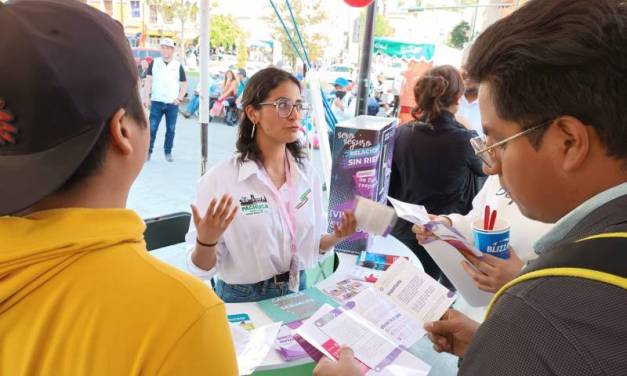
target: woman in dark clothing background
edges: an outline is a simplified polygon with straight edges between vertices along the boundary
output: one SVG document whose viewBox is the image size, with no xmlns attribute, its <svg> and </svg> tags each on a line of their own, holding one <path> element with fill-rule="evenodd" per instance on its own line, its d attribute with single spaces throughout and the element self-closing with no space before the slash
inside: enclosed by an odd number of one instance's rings
<svg viewBox="0 0 627 376">
<path fill-rule="evenodd" d="M 433 214 L 466 213 L 470 211 L 473 198 L 484 181 L 481 161 L 475 155 L 468 140 L 477 136 L 476 132 L 467 129 L 455 120 L 459 98 L 464 92 L 463 80 L 459 72 L 453 66 L 443 65 L 432 69 L 417 81 L 414 90 L 416 106 L 411 113 L 415 120 L 399 127 L 395 144 L 389 195 L 402 201 L 425 206 L 428 212 Z M 420 260 L 426 273 L 450 288 L 450 284 L 441 271 L 422 246 L 417 243 L 409 222 L 399 219 L 392 233 L 398 239 L 413 251 Z"/>
</svg>

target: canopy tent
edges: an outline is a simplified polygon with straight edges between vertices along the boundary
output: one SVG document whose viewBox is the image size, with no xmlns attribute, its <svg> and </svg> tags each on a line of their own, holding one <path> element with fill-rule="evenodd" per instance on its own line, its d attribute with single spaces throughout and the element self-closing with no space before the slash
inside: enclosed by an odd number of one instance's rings
<svg viewBox="0 0 627 376">
<path fill-rule="evenodd" d="M 412 59 L 430 61 L 432 60 L 435 53 L 435 45 L 426 43 L 420 44 L 405 42 L 388 38 L 379 37 L 375 37 L 373 50 L 374 54 L 382 54 L 393 57 L 400 58 Z"/>
<path fill-rule="evenodd" d="M 252 48 L 267 48 L 272 49 L 274 46 L 274 42 L 271 40 L 251 40 L 247 43 L 247 47 Z"/>
</svg>

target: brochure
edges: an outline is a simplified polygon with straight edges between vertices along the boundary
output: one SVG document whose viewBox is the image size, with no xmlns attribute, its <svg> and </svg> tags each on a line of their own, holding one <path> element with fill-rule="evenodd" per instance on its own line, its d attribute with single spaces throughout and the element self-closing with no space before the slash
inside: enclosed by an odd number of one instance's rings
<svg viewBox="0 0 627 376">
<path fill-rule="evenodd" d="M 302 325 L 304 321 L 299 320 L 283 325 L 279 330 L 275 343 L 276 349 L 279 354 L 284 361 L 292 361 L 308 357 L 308 353 L 303 348 L 294 337 L 294 331 Z"/>
<path fill-rule="evenodd" d="M 374 283 L 378 280 L 378 278 L 382 275 L 384 271 L 375 269 L 367 268 L 357 265 L 353 265 L 346 273 L 347 276 L 353 279 Z"/>
<path fill-rule="evenodd" d="M 249 331 L 245 330 L 238 324 L 231 324 L 230 326 L 236 352 L 238 367 L 240 375 L 250 375 L 264 360 L 273 346 L 278 331 L 282 323 L 281 322 L 268 325 Z"/>
<path fill-rule="evenodd" d="M 343 303 L 353 298 L 362 291 L 368 288 L 372 284 L 365 281 L 351 278 L 347 278 L 329 285 L 319 285 L 319 286 L 323 292 L 337 301 Z"/>
<path fill-rule="evenodd" d="M 350 310 L 343 307 L 334 308 L 325 304 L 295 332 L 301 340 L 314 347 L 320 354 L 316 356 L 316 351 L 308 350 L 314 359 L 319 359 L 323 355 L 333 359 L 338 359 L 341 345 L 351 346 L 356 358 L 361 363 L 362 371 L 367 375 L 385 375 L 414 376 L 427 375 L 431 367 L 408 352 L 375 327 Z"/>
<path fill-rule="evenodd" d="M 257 304 L 260 308 L 272 321 L 277 322 L 282 321 L 287 323 L 308 318 L 315 312 L 325 303 L 335 306 L 339 304 L 316 288 L 313 287 L 302 291 L 279 297 L 257 302 Z"/>
<path fill-rule="evenodd" d="M 471 306 L 478 307 L 487 306 L 494 294 L 480 290 L 462 266 L 462 261 L 468 261 L 468 254 L 480 258 L 484 256 L 475 246 L 453 227 L 437 222 L 431 222 L 426 210 L 423 206 L 410 204 L 388 197 L 395 209 L 398 216 L 412 223 L 423 225 L 435 235 L 432 239 L 422 242 L 421 244 L 452 283 L 460 294 Z"/>
<path fill-rule="evenodd" d="M 335 308 L 325 305 L 300 327 L 296 331 L 297 335 L 328 357 L 337 358 L 340 345 L 347 345 L 352 348 L 357 359 L 362 363 L 368 375 L 427 375 L 430 367 L 407 350 L 418 342 L 425 334 L 423 327 L 424 322 L 438 320 L 452 304 L 456 294 L 450 291 L 402 257 L 396 261 L 377 281 L 341 306 Z"/>
<path fill-rule="evenodd" d="M 362 266 L 362 267 L 385 271 L 399 258 L 404 256 L 400 256 L 388 255 L 363 251 L 356 260 L 356 265 Z"/>
</svg>

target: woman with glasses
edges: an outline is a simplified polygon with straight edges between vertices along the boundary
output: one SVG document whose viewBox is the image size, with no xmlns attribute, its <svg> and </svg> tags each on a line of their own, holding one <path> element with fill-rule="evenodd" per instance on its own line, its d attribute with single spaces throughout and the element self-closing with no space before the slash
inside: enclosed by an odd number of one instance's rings
<svg viewBox="0 0 627 376">
<path fill-rule="evenodd" d="M 475 154 L 469 142 L 471 138 L 477 136 L 476 132 L 467 129 L 455 120 L 460 98 L 464 92 L 464 85 L 461 75 L 454 67 L 445 65 L 433 68 L 424 74 L 417 82 L 414 88 L 416 106 L 411 113 L 414 120 L 400 127 L 395 144 L 389 195 L 406 202 L 425 206 L 429 213 L 435 214 L 464 213 L 470 212 L 472 199 L 478 191 L 484 176 L 480 159 Z M 439 268 L 423 247 L 419 245 L 412 231 L 411 223 L 400 219 L 391 233 L 412 250 L 420 260 L 426 273 L 450 288 L 452 287 Z"/>
<path fill-rule="evenodd" d="M 342 221 L 332 234 L 326 234 L 327 225 L 322 200 L 321 183 L 310 164 L 298 139 L 301 118 L 306 116 L 310 108 L 303 101 L 300 83 L 294 76 L 280 69 L 266 68 L 252 76 L 243 94 L 242 103 L 244 113 L 240 122 L 235 156 L 219 164 L 202 177 L 198 187 L 196 204 L 192 205 L 193 219 L 187 239 L 192 247 L 188 257 L 188 268 L 195 275 L 211 279 L 217 272 L 216 293 L 226 302 L 242 302 L 263 300 L 303 289 L 306 285 L 304 270 L 316 264 L 320 253 L 326 251 L 355 231 L 356 223 L 353 213 L 345 213 Z"/>
</svg>

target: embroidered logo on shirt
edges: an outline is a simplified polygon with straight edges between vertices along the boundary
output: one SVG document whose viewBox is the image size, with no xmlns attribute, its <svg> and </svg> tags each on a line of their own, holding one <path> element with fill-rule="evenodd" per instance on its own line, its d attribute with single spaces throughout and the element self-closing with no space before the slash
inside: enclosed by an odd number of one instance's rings
<svg viewBox="0 0 627 376">
<path fill-rule="evenodd" d="M 14 125 L 8 123 L 15 121 L 13 116 L 5 107 L 5 101 L 0 98 L 0 146 L 8 144 L 15 144 L 17 141 L 18 128 Z"/>
<path fill-rule="evenodd" d="M 251 215 L 260 214 L 268 211 L 269 207 L 266 197 L 262 195 L 260 196 L 255 196 L 253 193 L 248 196 L 243 196 L 239 199 L 242 212 L 246 215 Z"/>
<path fill-rule="evenodd" d="M 295 207 L 296 209 L 300 209 L 302 207 L 309 201 L 309 197 L 311 193 L 311 188 L 309 188 L 300 196 L 297 204 Z"/>
</svg>

